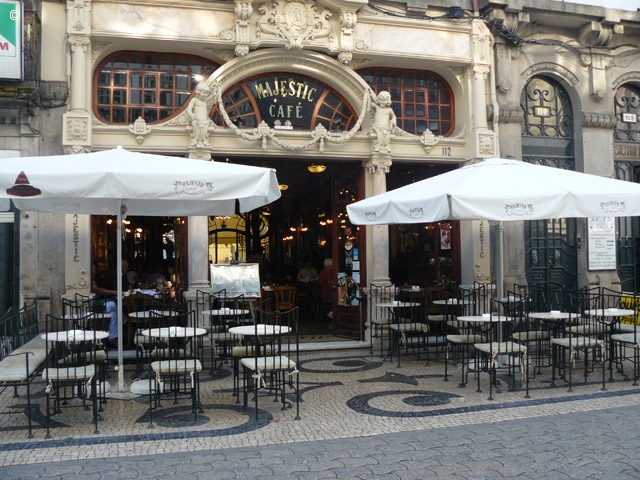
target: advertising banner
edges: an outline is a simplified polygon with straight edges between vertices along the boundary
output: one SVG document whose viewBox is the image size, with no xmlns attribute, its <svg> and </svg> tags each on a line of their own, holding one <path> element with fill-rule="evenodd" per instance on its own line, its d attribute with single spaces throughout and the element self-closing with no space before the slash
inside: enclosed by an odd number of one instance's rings
<svg viewBox="0 0 640 480">
<path fill-rule="evenodd" d="M 23 30 L 22 17 L 22 7 L 20 1 L 0 0 L 0 79 L 7 79 L 22 80 L 23 70 L 22 34 Z"/>
</svg>

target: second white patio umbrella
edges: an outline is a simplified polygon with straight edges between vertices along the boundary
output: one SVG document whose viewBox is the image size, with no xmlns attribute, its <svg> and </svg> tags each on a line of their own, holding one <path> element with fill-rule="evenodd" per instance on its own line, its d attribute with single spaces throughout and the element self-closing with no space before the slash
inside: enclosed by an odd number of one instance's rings
<svg viewBox="0 0 640 480">
<path fill-rule="evenodd" d="M 445 220 L 486 220 L 499 222 L 523 220 L 536 220 L 561 218 L 640 216 L 640 184 L 561 169 L 531 164 L 511 159 L 492 158 L 473 164 L 359 201 L 346 207 L 351 223 L 364 225 L 385 224 L 425 223 Z M 500 235 L 497 251 L 496 282 L 499 295 L 503 294 L 502 248 Z"/>
</svg>

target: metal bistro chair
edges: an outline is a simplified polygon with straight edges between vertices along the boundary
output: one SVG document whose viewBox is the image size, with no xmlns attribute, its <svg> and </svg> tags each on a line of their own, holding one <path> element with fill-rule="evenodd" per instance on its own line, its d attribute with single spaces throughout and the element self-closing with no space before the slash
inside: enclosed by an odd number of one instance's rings
<svg viewBox="0 0 640 480">
<path fill-rule="evenodd" d="M 640 347 L 639 343 L 640 339 L 638 321 L 638 311 L 640 298 L 637 293 L 624 293 L 621 298 L 620 307 L 626 309 L 633 310 L 633 315 L 622 317 L 620 322 L 616 327 L 616 332 L 610 336 L 613 343 L 617 367 L 619 372 L 626 377 L 624 370 L 624 365 L 625 361 L 631 361 L 633 366 L 633 385 L 637 387 L 640 374 Z"/>
<path fill-rule="evenodd" d="M 299 340 L 298 331 L 294 327 L 294 320 L 297 314 L 298 306 L 288 311 L 260 312 L 261 317 L 268 319 L 268 324 L 253 324 L 253 330 L 247 341 L 253 342 L 252 356 L 240 359 L 243 375 L 243 388 L 244 408 L 247 409 L 249 392 L 253 392 L 255 404 L 255 420 L 258 421 L 260 391 L 264 390 L 268 394 L 274 395 L 274 401 L 280 401 L 283 410 L 291 407 L 292 403 L 286 399 L 288 392 L 293 393 L 296 406 L 295 420 L 300 419 L 300 404 L 299 373 L 297 367 L 299 363 Z"/>
<path fill-rule="evenodd" d="M 235 345 L 232 349 L 233 365 L 233 394 L 236 398 L 236 403 L 240 403 L 239 393 L 240 385 L 240 359 L 254 356 L 254 343 L 242 337 L 239 345 Z M 252 309 L 253 324 L 267 324 L 273 317 L 268 317 L 263 313 L 272 311 L 271 306 L 272 297 L 267 297 L 260 301 L 252 303 L 250 302 L 241 303 L 240 306 L 243 309 Z"/>
<path fill-rule="evenodd" d="M 217 367 L 218 361 L 220 366 L 233 358 L 233 348 L 239 344 L 239 338 L 229 332 L 229 328 L 250 322 L 251 312 L 243 295 L 227 296 L 219 298 L 217 304 L 219 308 L 210 310 L 209 320 L 209 324 L 206 328 L 208 332 L 208 337 L 210 342 L 211 354 L 211 375 L 213 375 Z"/>
<path fill-rule="evenodd" d="M 455 329 L 455 333 L 447 334 L 446 339 L 445 366 L 444 381 L 448 381 L 448 364 L 451 359 L 460 365 L 461 377 L 459 388 L 463 388 L 467 385 L 470 362 L 473 357 L 473 345 L 487 341 L 486 326 L 482 324 L 469 323 L 458 320 L 458 313 L 473 316 L 480 315 L 487 312 L 490 307 L 485 307 L 487 298 L 486 287 L 483 285 L 468 291 L 461 291 L 458 296 L 448 300 L 455 300 L 455 315 L 450 316 L 447 321 L 448 328 Z"/>
<path fill-rule="evenodd" d="M 425 351 L 427 365 L 429 360 L 428 353 L 428 342 L 429 324 L 427 323 L 425 306 L 426 298 L 425 289 L 398 289 L 398 307 L 394 309 L 394 320 L 389 326 L 390 333 L 389 346 L 389 359 L 391 362 L 394 351 L 397 352 L 397 367 L 400 368 L 400 355 L 403 348 L 407 354 L 410 350 L 418 352 L 419 359 L 421 350 Z"/>
<path fill-rule="evenodd" d="M 275 298 L 275 302 L 274 306 L 275 310 L 284 311 L 289 311 L 293 312 L 293 316 L 290 327 L 296 330 L 299 312 L 296 308 L 296 300 L 297 290 L 295 286 L 284 285 L 273 288 Z"/>
<path fill-rule="evenodd" d="M 488 341 L 474 344 L 476 361 L 478 387 L 476 392 L 481 392 L 481 379 L 479 373 L 486 370 L 489 374 L 490 391 L 488 400 L 493 400 L 493 390 L 497 383 L 497 374 L 498 368 L 504 368 L 506 359 L 506 368 L 512 378 L 510 391 L 515 391 L 516 375 L 516 370 L 520 370 L 523 383 L 525 383 L 525 398 L 529 398 L 529 383 L 527 351 L 527 347 L 511 340 L 506 340 L 505 327 L 509 325 L 511 319 L 502 313 L 499 303 L 496 299 L 491 299 L 491 306 L 489 316 L 490 320 L 487 334 Z"/>
<path fill-rule="evenodd" d="M 370 340 L 370 353 L 373 354 L 374 342 L 374 338 L 379 339 L 380 343 L 380 357 L 384 358 L 384 338 L 389 335 L 389 326 L 393 321 L 393 309 L 388 307 L 382 306 L 379 304 L 388 304 L 396 300 L 397 291 L 395 285 L 389 284 L 379 285 L 370 283 L 368 300 L 369 304 Z"/>
<path fill-rule="evenodd" d="M 104 398 L 103 393 L 99 388 L 98 381 L 106 359 L 106 354 L 100 339 L 100 332 L 75 329 L 67 330 L 66 327 L 74 325 L 73 321 L 47 314 L 45 319 L 46 355 L 47 361 L 41 374 L 46 386 L 46 438 L 50 438 L 51 417 L 62 413 L 63 408 L 81 407 L 86 411 L 93 411 L 91 416 L 95 434 L 99 433 L 98 425 L 99 415 Z M 73 319 L 81 324 L 91 324 L 91 318 Z M 73 402 L 76 398 L 80 402 Z"/>
<path fill-rule="evenodd" d="M 601 330 L 594 316 L 588 316 L 583 314 L 590 306 L 594 306 L 589 294 L 585 295 L 583 290 L 583 295 L 572 295 L 569 300 L 570 304 L 568 309 L 569 317 L 567 325 L 564 329 L 564 337 L 551 337 L 551 353 L 552 373 L 551 386 L 556 387 L 556 372 L 558 372 L 558 377 L 564 379 L 568 384 L 568 391 L 572 393 L 573 379 L 573 370 L 580 354 L 584 355 L 584 382 L 587 383 L 589 373 L 594 371 L 596 363 L 599 359 L 602 367 L 602 390 L 606 390 L 605 383 L 605 365 L 604 356 L 606 351 L 604 342 L 596 336 L 585 335 L 584 332 L 595 332 Z M 589 355 L 591 353 L 591 361 Z"/>
<path fill-rule="evenodd" d="M 172 316 L 163 316 L 152 313 L 149 329 L 145 331 L 153 347 L 152 360 L 149 365 L 149 428 L 153 427 L 153 412 L 161 407 L 161 401 L 164 395 L 173 396 L 174 404 L 178 404 L 178 395 L 186 395 L 191 401 L 191 410 L 195 424 L 198 413 L 202 413 L 200 401 L 199 375 L 203 367 L 197 356 L 199 350 L 198 345 L 200 334 L 206 331 L 196 327 L 196 311 L 192 310 Z"/>
</svg>

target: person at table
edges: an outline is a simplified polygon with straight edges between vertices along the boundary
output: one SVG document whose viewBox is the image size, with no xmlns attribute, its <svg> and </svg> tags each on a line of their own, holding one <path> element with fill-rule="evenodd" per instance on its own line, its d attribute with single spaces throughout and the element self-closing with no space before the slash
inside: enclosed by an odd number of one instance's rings
<svg viewBox="0 0 640 480">
<path fill-rule="evenodd" d="M 118 314 L 116 301 L 117 297 L 117 287 L 116 274 L 108 275 L 98 271 L 95 261 L 92 265 L 92 293 L 105 297 L 105 313 L 110 314 L 108 347 L 116 347 L 118 342 Z M 126 275 L 128 271 L 128 262 L 122 259 L 123 286 L 126 285 Z M 123 325 L 126 324 L 126 315 L 124 318 Z"/>
<path fill-rule="evenodd" d="M 160 268 L 158 266 L 154 266 L 151 270 L 151 273 L 148 273 L 146 279 L 147 284 L 151 287 L 153 287 L 156 285 L 165 285 L 166 279 Z"/>
<path fill-rule="evenodd" d="M 310 259 L 305 259 L 303 266 L 300 269 L 297 274 L 297 281 L 307 283 L 318 279 L 318 271 L 314 268 Z"/>
<path fill-rule="evenodd" d="M 321 271 L 318 276 L 318 280 L 320 284 L 322 298 L 326 300 L 331 300 L 333 296 L 333 290 L 332 286 L 333 284 L 332 261 L 331 257 L 324 260 L 324 267 Z"/>
</svg>

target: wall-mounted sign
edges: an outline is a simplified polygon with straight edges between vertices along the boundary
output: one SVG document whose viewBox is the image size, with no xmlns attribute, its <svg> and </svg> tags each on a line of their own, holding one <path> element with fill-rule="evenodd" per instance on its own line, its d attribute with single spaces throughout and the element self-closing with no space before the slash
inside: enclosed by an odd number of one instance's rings
<svg viewBox="0 0 640 480">
<path fill-rule="evenodd" d="M 590 217 L 588 220 L 588 270 L 616 270 L 616 265 L 615 217 Z"/>
<path fill-rule="evenodd" d="M 23 30 L 22 9 L 21 1 L 0 0 L 0 79 L 22 80 L 23 69 L 22 34 Z"/>
</svg>

